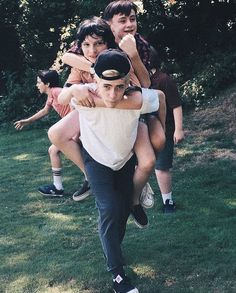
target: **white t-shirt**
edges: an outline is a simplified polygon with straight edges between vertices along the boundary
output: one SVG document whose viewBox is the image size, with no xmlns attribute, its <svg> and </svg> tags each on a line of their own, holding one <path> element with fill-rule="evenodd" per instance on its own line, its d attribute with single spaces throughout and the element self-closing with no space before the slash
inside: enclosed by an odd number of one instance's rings
<svg viewBox="0 0 236 293">
<path fill-rule="evenodd" d="M 133 110 L 99 107 L 91 108 L 75 105 L 75 108 L 79 111 L 80 129 L 81 136 L 80 136 L 83 146 L 93 159 L 102 164 L 114 170 L 118 170 L 121 169 L 133 154 L 133 148 L 136 138 L 138 125 L 140 114 L 153 112 L 158 110 L 159 106 L 159 99 L 156 91 L 151 89 L 142 89 L 143 101 L 141 109 Z M 87 84 L 94 89 L 94 85 Z"/>
</svg>

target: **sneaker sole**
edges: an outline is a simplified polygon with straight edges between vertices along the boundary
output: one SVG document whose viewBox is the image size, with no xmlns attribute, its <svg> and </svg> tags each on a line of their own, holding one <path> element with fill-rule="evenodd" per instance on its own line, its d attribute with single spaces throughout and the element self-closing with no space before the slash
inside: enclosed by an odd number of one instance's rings
<svg viewBox="0 0 236 293">
<path fill-rule="evenodd" d="M 133 289 L 127 292 L 128 293 L 139 293 L 138 289 L 136 288 L 134 289 Z M 120 293 L 114 289 L 113 290 L 114 293 Z"/>
<path fill-rule="evenodd" d="M 154 200 L 151 205 L 147 205 L 141 202 L 140 201 L 141 206 L 147 209 L 149 209 L 153 207 L 154 205 Z"/>
<path fill-rule="evenodd" d="M 148 222 L 148 224 L 144 226 L 137 222 L 135 218 L 132 216 L 134 222 L 137 227 L 141 229 L 144 229 L 148 228 L 149 224 Z"/>
<path fill-rule="evenodd" d="M 57 195 L 59 194 L 48 194 L 41 192 L 43 191 L 38 190 L 39 193 L 47 197 L 61 197 L 65 196 L 63 194 Z"/>
<path fill-rule="evenodd" d="M 84 195 L 77 196 L 73 194 L 72 198 L 73 198 L 74 201 L 81 201 L 88 197 L 91 193 L 89 192 L 91 191 L 88 191 L 83 194 Z"/>
</svg>

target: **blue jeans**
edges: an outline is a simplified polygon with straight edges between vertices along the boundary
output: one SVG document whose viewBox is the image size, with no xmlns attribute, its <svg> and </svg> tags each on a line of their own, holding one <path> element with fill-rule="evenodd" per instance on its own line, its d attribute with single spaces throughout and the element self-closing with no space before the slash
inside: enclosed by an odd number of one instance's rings
<svg viewBox="0 0 236 293">
<path fill-rule="evenodd" d="M 135 160 L 134 155 L 120 170 L 115 171 L 110 168 L 103 165 L 94 160 L 87 152 L 83 147 L 82 152 L 86 172 L 93 194 L 95 195 L 96 203 L 99 213 L 99 234 L 102 246 L 107 262 L 107 266 L 108 272 L 124 265 L 121 248 L 121 244 L 125 234 L 127 220 L 130 213 L 133 189 L 133 178 L 135 167 Z"/>
</svg>

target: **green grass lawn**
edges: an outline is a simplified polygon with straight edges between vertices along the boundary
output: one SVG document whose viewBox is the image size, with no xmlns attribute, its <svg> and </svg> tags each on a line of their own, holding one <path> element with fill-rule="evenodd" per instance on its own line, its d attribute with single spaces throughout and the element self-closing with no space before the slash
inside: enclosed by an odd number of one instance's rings
<svg viewBox="0 0 236 293">
<path fill-rule="evenodd" d="M 176 149 L 177 153 L 174 170 L 174 187 L 177 212 L 172 215 L 163 215 L 161 211 L 162 202 L 153 176 L 150 181 L 156 195 L 154 208 L 147 210 L 150 221 L 149 229 L 138 230 L 130 218 L 123 247 L 128 266 L 128 273 L 141 293 L 186 293 L 184 292 L 210 293 L 236 292 L 236 162 L 235 146 L 232 135 L 224 136 L 225 131 L 222 125 L 205 129 L 200 133 L 196 125 L 201 129 L 201 120 L 196 120 L 197 114 L 193 118 L 189 117 L 186 121 L 193 129 L 187 128 L 187 136 L 185 142 Z M 49 143 L 45 129 L 28 129 L 18 132 L 11 127 L 1 128 L 0 145 L 0 205 L 0 293 L 111 293 L 110 275 L 105 271 L 105 265 L 97 232 L 97 214 L 93 195 L 79 203 L 72 200 L 71 195 L 82 181 L 81 175 L 75 166 L 67 160 L 64 160 L 64 186 L 67 194 L 62 199 L 47 199 L 36 191 L 39 185 L 51 182 L 50 166 L 47 154 Z"/>
</svg>

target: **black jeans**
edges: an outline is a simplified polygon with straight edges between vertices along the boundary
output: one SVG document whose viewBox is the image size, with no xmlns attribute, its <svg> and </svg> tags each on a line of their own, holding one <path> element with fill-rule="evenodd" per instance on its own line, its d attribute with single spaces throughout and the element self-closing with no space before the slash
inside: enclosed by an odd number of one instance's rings
<svg viewBox="0 0 236 293">
<path fill-rule="evenodd" d="M 121 243 L 125 235 L 126 225 L 130 212 L 133 189 L 133 178 L 135 167 L 135 160 L 134 155 L 120 170 L 115 171 L 110 168 L 100 164 L 91 157 L 83 147 L 82 152 L 85 168 L 92 191 L 95 196 L 97 206 L 99 213 L 99 234 L 105 256 L 107 260 L 107 266 L 108 272 L 124 265 L 121 249 Z"/>
</svg>

